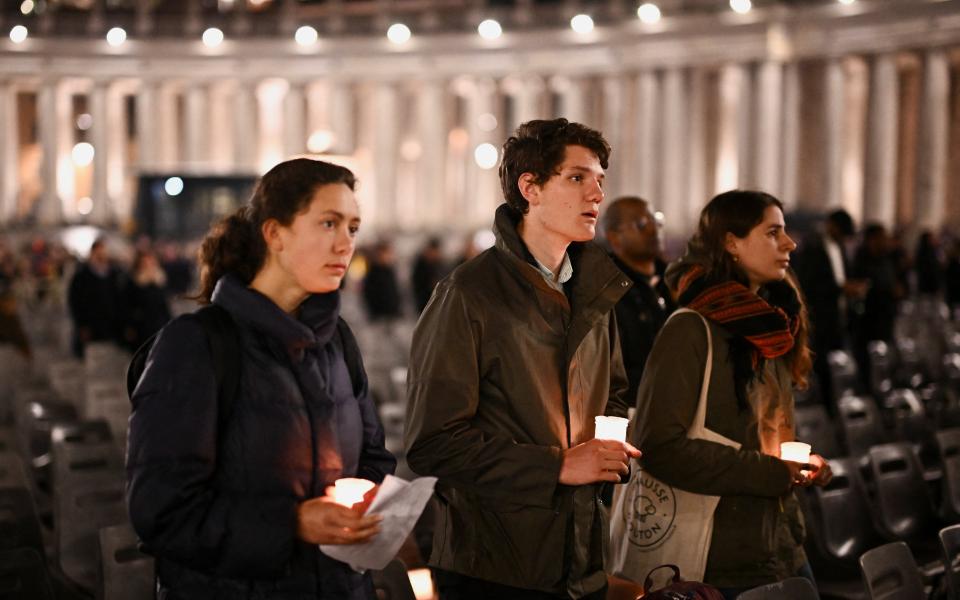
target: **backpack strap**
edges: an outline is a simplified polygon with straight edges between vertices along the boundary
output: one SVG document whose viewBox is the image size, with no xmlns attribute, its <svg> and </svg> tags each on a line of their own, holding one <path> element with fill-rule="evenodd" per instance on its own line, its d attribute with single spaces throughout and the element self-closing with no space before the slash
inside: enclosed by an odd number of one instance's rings
<svg viewBox="0 0 960 600">
<path fill-rule="evenodd" d="M 200 309 L 195 313 L 203 327 L 210 350 L 214 369 L 218 394 L 218 424 L 221 431 L 232 416 L 239 388 L 241 361 L 241 344 L 239 330 L 233 318 L 227 310 L 217 304 L 210 304 Z"/>
<path fill-rule="evenodd" d="M 344 359 L 346 363 L 353 387 L 354 395 L 359 395 L 362 390 L 363 380 L 363 373 L 360 355 L 359 348 L 350 328 L 342 318 L 338 317 L 337 326 L 337 333 L 336 337 L 343 352 Z"/>
</svg>

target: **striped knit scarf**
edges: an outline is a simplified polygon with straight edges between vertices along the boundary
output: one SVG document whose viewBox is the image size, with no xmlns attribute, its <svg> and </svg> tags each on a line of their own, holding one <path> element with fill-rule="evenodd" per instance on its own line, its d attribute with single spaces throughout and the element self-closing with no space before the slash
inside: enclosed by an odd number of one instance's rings
<svg viewBox="0 0 960 600">
<path fill-rule="evenodd" d="M 694 310 L 721 326 L 736 336 L 745 339 L 752 348 L 752 367 L 755 372 L 759 370 L 765 359 L 777 358 L 789 352 L 794 346 L 794 337 L 800 325 L 798 316 L 800 304 L 791 286 L 782 282 L 775 282 L 766 286 L 769 296 L 769 301 L 752 292 L 744 285 L 733 280 L 709 281 L 702 266 L 694 265 L 683 274 L 678 283 L 679 304 Z"/>
</svg>

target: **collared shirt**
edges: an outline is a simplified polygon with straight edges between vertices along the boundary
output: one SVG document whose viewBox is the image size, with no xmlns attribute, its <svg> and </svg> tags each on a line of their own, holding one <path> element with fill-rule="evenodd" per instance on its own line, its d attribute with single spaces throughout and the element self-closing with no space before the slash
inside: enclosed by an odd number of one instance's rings
<svg viewBox="0 0 960 600">
<path fill-rule="evenodd" d="M 564 292 L 563 285 L 572 278 L 573 270 L 572 265 L 568 253 L 565 252 L 558 275 L 556 275 L 546 266 L 534 257 L 534 265 L 544 278 L 547 283 L 553 288 L 562 293 Z"/>
<path fill-rule="evenodd" d="M 824 247 L 830 262 L 834 277 L 838 286 L 842 287 L 846 280 L 846 276 L 844 268 L 843 255 L 839 244 L 828 236 L 824 236 Z"/>
</svg>

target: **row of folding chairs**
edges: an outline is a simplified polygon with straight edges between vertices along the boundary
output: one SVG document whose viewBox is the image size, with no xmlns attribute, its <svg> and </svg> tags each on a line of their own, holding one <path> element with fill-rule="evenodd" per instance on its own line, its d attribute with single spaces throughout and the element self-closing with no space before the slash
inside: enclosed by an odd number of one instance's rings
<svg viewBox="0 0 960 600">
<path fill-rule="evenodd" d="M 960 524 L 940 529 L 939 535 L 942 565 L 945 573 L 942 579 L 926 580 L 908 545 L 903 542 L 892 542 L 866 551 L 858 559 L 862 585 L 862 595 L 858 596 L 870 600 L 922 600 L 928 598 L 947 600 L 960 600 L 960 563 L 957 558 L 960 551 Z M 783 581 L 758 587 L 740 594 L 737 600 L 819 600 L 821 597 L 811 581 L 801 577 L 794 577 Z"/>
</svg>

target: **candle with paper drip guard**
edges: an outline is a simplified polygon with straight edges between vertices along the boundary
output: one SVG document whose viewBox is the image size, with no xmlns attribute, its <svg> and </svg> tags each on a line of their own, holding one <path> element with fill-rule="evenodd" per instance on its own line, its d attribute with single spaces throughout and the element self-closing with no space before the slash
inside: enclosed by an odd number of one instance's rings
<svg viewBox="0 0 960 600">
<path fill-rule="evenodd" d="M 333 494 L 335 502 L 344 506 L 350 507 L 357 503 L 362 502 L 364 495 L 376 485 L 368 480 L 357 478 L 342 478 L 335 481 Z"/>
<path fill-rule="evenodd" d="M 595 416 L 595 439 L 610 440 L 625 442 L 627 429 L 629 423 L 628 419 L 619 417 Z"/>
<path fill-rule="evenodd" d="M 781 454 L 780 458 L 783 460 L 797 462 L 803 464 L 809 463 L 812 445 L 800 442 L 782 442 L 780 448 Z"/>
</svg>

